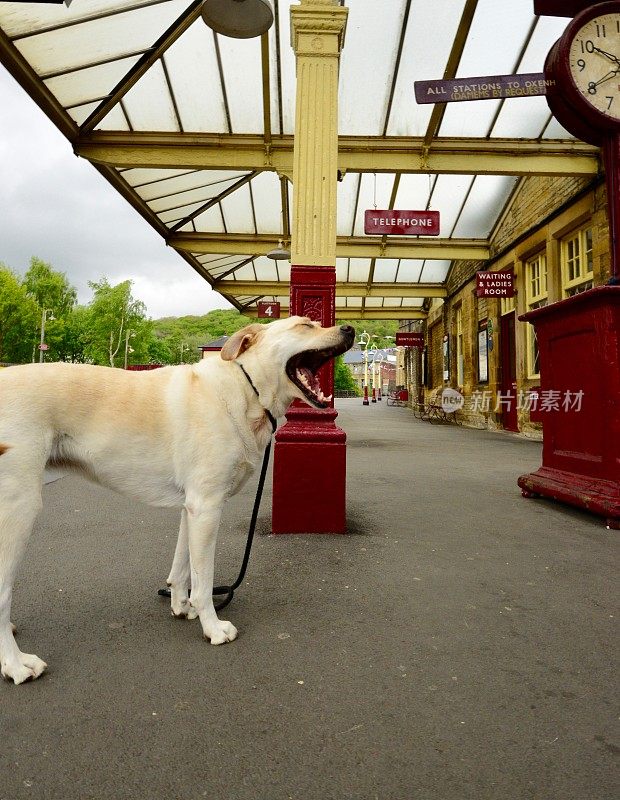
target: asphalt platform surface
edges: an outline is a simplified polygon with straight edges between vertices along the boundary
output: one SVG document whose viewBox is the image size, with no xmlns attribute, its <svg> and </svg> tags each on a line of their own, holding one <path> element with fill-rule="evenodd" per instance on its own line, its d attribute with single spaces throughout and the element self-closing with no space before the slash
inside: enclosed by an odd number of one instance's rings
<svg viewBox="0 0 620 800">
<path fill-rule="evenodd" d="M 44 489 L 45 504 L 18 579 L 13 614 L 21 649 L 41 656 L 50 666 L 44 678 L 18 687 L 0 681 L 0 800 L 201 800 L 522 800 L 608 800 L 618 797 L 617 658 L 617 531 L 608 531 L 600 519 L 546 500 L 523 500 L 516 484 L 517 475 L 540 466 L 540 444 L 519 437 L 421 422 L 408 409 L 339 401 L 339 421 L 348 434 L 349 536 L 269 536 L 271 488 L 266 491 L 247 579 L 225 613 L 241 631 L 237 642 L 216 648 L 201 639 L 198 621 L 175 621 L 156 589 L 164 585 L 173 554 L 179 513 L 140 505 L 72 476 L 56 476 Z M 256 483 L 252 482 L 225 510 L 215 580 L 228 583 L 237 575 Z"/>
</svg>

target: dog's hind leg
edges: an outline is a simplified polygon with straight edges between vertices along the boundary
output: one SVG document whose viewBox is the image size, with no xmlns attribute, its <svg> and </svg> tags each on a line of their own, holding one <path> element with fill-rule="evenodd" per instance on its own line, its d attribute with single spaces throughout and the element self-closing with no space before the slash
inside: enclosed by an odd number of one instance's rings
<svg viewBox="0 0 620 800">
<path fill-rule="evenodd" d="M 178 537 L 171 571 L 166 582 L 171 590 L 171 614 L 178 618 L 196 619 L 197 611 L 191 606 L 189 599 L 190 577 L 190 560 L 188 536 L 187 510 L 183 507 Z"/>
<path fill-rule="evenodd" d="M 198 614 L 203 630 L 203 635 L 216 645 L 234 640 L 237 636 L 237 629 L 229 622 L 218 618 L 214 606 L 212 597 L 214 574 L 214 561 L 217 536 L 222 512 L 223 498 L 220 503 L 202 500 L 199 494 L 196 498 L 188 497 L 187 511 L 189 547 L 191 559 L 192 585 L 191 604 Z"/>
<path fill-rule="evenodd" d="M 15 640 L 10 620 L 12 592 L 15 575 L 23 554 L 36 517 L 41 507 L 41 482 L 28 485 L 23 481 L 0 475 L 0 672 L 4 678 L 11 680 L 16 684 L 39 677 L 46 668 L 47 664 L 35 655 L 21 652 Z"/>
</svg>

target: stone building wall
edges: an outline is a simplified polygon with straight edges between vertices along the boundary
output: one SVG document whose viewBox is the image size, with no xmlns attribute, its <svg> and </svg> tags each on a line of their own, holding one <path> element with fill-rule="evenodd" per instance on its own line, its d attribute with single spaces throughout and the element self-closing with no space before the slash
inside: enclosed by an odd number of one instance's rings
<svg viewBox="0 0 620 800">
<path fill-rule="evenodd" d="M 518 321 L 518 316 L 526 312 L 525 265 L 533 253 L 544 250 L 547 256 L 549 303 L 562 299 L 561 258 L 561 239 L 586 223 L 593 229 L 593 279 L 595 286 L 605 283 L 609 274 L 609 236 L 607 223 L 605 185 L 601 179 L 537 177 L 521 180 L 489 243 L 491 256 L 489 261 L 454 261 L 446 282 L 448 298 L 432 301 L 425 327 L 427 358 L 431 376 L 424 391 L 426 400 L 443 387 L 459 388 L 466 397 L 466 406 L 460 414 L 464 424 L 491 429 L 503 428 L 503 420 L 495 402 L 501 387 L 501 304 L 499 300 L 478 298 L 475 293 L 475 274 L 480 269 L 513 269 L 516 279 L 515 311 L 517 388 L 523 398 L 541 379 L 527 375 L 527 323 Z M 457 383 L 456 314 L 459 306 L 462 314 L 464 358 L 465 366 L 462 387 Z M 491 349 L 488 353 L 488 381 L 480 381 L 478 355 L 478 332 L 487 329 Z M 529 410 L 525 407 L 518 410 L 518 427 L 522 434 L 541 439 L 541 425 L 531 420 Z M 443 380 L 443 337 L 450 336 L 450 379 Z M 491 399 L 488 407 L 479 401 L 484 392 Z M 410 395 L 415 397 L 415 387 L 411 386 Z"/>
</svg>

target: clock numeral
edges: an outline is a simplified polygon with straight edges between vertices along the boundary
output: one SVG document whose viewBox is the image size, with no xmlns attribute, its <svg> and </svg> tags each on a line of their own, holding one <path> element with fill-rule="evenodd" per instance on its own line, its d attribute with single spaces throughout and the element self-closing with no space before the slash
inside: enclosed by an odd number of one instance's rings
<svg viewBox="0 0 620 800">
<path fill-rule="evenodd" d="M 593 95 L 597 94 L 597 90 L 596 83 L 591 81 L 588 85 L 588 94 Z"/>
<path fill-rule="evenodd" d="M 579 59 L 577 62 L 577 66 L 579 67 L 580 71 L 583 71 L 585 68 L 586 64 L 584 59 Z"/>
<path fill-rule="evenodd" d="M 604 24 L 600 25 L 597 22 L 596 26 L 596 30 L 598 38 L 599 37 L 606 38 L 606 29 Z"/>
<path fill-rule="evenodd" d="M 580 41 L 581 53 L 594 53 L 595 49 L 594 43 L 590 40 L 585 41 L 587 42 Z"/>
<path fill-rule="evenodd" d="M 611 110 L 610 109 L 615 98 L 614 96 L 606 96 L 606 99 L 608 99 L 609 103 L 608 102 L 607 110 Z"/>
</svg>

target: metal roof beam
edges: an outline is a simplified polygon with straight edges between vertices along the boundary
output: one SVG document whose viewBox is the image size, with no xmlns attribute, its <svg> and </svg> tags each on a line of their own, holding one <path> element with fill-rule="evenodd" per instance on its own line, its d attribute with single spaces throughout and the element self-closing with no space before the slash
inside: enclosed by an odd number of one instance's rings
<svg viewBox="0 0 620 800">
<path fill-rule="evenodd" d="M 468 174 L 581 176 L 595 176 L 599 170 L 599 149 L 575 140 L 550 140 L 459 138 L 436 138 L 430 150 L 425 151 L 422 137 L 339 137 L 338 168 L 344 172 L 386 172 Z M 292 171 L 293 136 L 273 136 L 267 148 L 262 136 L 238 134 L 152 133 L 96 131 L 89 135 L 79 137 L 73 146 L 76 154 L 96 163 L 122 168 L 169 168 L 251 170 L 273 170 L 283 173 Z"/>
<path fill-rule="evenodd" d="M 447 290 L 442 284 L 417 283 L 376 283 L 369 287 L 365 282 L 350 283 L 342 282 L 336 282 L 336 297 L 346 297 L 435 298 L 447 298 Z M 239 297 L 260 295 L 265 296 L 283 296 L 289 293 L 289 281 L 246 281 L 224 280 L 217 283 L 214 288 L 225 295 Z"/>
<path fill-rule="evenodd" d="M 490 256 L 489 246 L 486 240 L 472 239 L 440 239 L 405 237 L 391 237 L 383 244 L 381 237 L 337 237 L 336 257 L 353 258 L 397 258 L 454 260 L 487 260 Z M 278 234 L 258 235 L 229 233 L 225 235 L 214 233 L 177 233 L 168 237 L 167 243 L 178 250 L 198 254 L 225 254 L 247 256 L 251 254 L 264 255 L 276 246 L 282 237 Z"/>
<path fill-rule="evenodd" d="M 371 237 L 338 237 L 336 253 L 338 258 L 370 258 L 450 260 L 487 260 L 491 257 L 487 240 L 467 239 L 413 239 L 396 238 L 390 240 L 383 246 L 380 239 Z M 278 244 L 282 237 L 276 234 L 258 236 L 230 234 L 225 236 L 218 234 L 187 233 L 175 235 L 168 238 L 167 243 L 179 251 L 185 251 L 197 254 L 243 256 L 253 253 L 255 257 L 263 256 Z"/>
<path fill-rule="evenodd" d="M 409 308 L 399 307 L 397 308 L 353 309 L 349 308 L 345 309 L 336 309 L 335 316 L 336 320 L 402 320 L 406 319 L 419 320 L 423 320 L 427 318 L 427 312 L 417 308 Z M 242 308 L 242 315 L 250 317 L 256 317 L 258 312 L 256 305 Z M 289 317 L 289 308 L 280 308 L 281 317 Z"/>
</svg>

